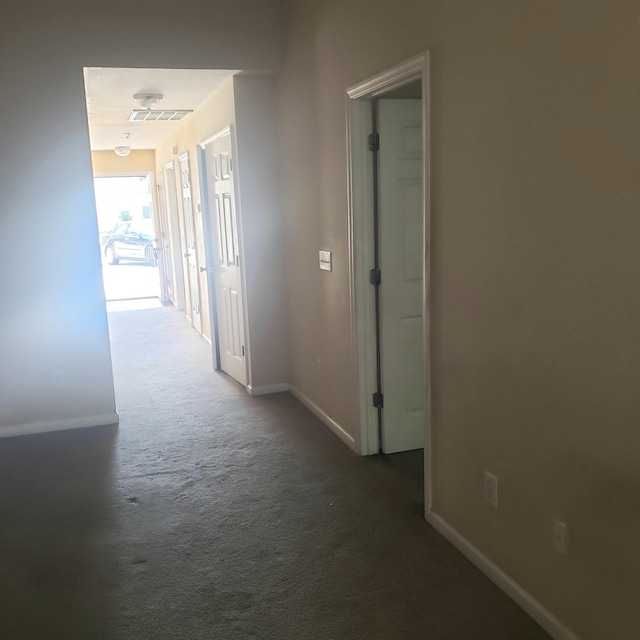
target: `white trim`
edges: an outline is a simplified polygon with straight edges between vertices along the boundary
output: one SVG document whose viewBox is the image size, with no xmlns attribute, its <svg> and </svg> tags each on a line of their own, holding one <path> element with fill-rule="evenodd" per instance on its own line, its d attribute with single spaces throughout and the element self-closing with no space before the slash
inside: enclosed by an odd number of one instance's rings
<svg viewBox="0 0 640 640">
<path fill-rule="evenodd" d="M 284 392 L 289 391 L 289 384 L 285 382 L 279 383 L 268 385 L 259 386 L 255 387 L 251 385 L 247 385 L 247 390 L 251 396 L 255 396 L 271 394 Z"/>
<path fill-rule="evenodd" d="M 134 177 L 146 177 L 154 175 L 154 171 L 108 171 L 104 172 L 94 172 L 93 175 L 94 178 L 101 178 Z"/>
<path fill-rule="evenodd" d="M 373 322 L 373 294 L 368 283 L 368 272 L 373 264 L 371 234 L 363 220 L 367 218 L 372 206 L 370 166 L 366 138 L 371 129 L 371 114 L 367 102 L 392 90 L 412 82 L 421 81 L 423 116 L 423 262 L 423 316 L 425 360 L 425 499 L 427 512 L 431 506 L 431 465 L 430 342 L 430 217 L 431 212 L 430 155 L 430 89 L 429 52 L 426 51 L 349 88 L 346 93 L 347 119 L 347 152 L 349 211 L 349 247 L 351 323 L 353 352 L 352 357 L 357 376 L 359 417 L 357 435 L 359 452 L 363 455 L 378 453 L 377 415 L 371 406 L 371 398 L 375 388 L 375 374 L 372 370 L 371 346 L 374 342 L 375 330 Z"/>
<path fill-rule="evenodd" d="M 334 420 L 304 394 L 294 386 L 289 385 L 289 392 L 295 397 L 334 432 L 341 440 L 357 453 L 359 453 L 358 447 L 353 436 L 346 432 L 344 428 Z"/>
<path fill-rule="evenodd" d="M 206 145 L 207 145 L 217 139 L 219 139 L 229 135 L 231 135 L 231 125 L 228 125 L 213 135 L 198 143 L 198 145 L 201 149 L 205 149 Z"/>
<path fill-rule="evenodd" d="M 425 80 L 424 75 L 425 69 L 428 74 L 429 56 L 429 52 L 425 51 L 378 74 L 362 82 L 347 89 L 347 96 L 351 99 L 355 100 L 360 99 L 370 99 L 381 95 L 395 89 L 417 80 Z"/>
<path fill-rule="evenodd" d="M 579 640 L 577 635 L 569 629 L 529 593 L 525 590 L 469 541 L 443 519 L 432 511 L 426 513 L 426 520 L 483 573 L 490 579 L 513 600 L 556 640 Z"/>
<path fill-rule="evenodd" d="M 375 337 L 374 297 L 372 287 L 357 287 L 356 282 L 366 281 L 368 271 L 372 267 L 373 259 L 370 251 L 356 249 L 356 243 L 362 247 L 373 247 L 373 230 L 370 224 L 360 225 L 361 212 L 370 212 L 373 208 L 373 191 L 372 172 L 368 164 L 369 153 L 366 136 L 371 132 L 372 120 L 370 104 L 365 101 L 356 101 L 347 97 L 347 175 L 349 196 L 348 203 L 348 216 L 350 287 L 352 347 L 352 363 L 357 376 L 358 400 L 359 405 L 358 436 L 361 455 L 371 455 L 378 452 L 377 411 L 372 407 L 371 396 L 376 385 L 376 372 L 375 349 L 371 348 Z"/>
<path fill-rule="evenodd" d="M 117 413 L 108 413 L 99 415 L 77 418 L 35 422 L 19 425 L 13 425 L 0 427 L 0 438 L 43 433 L 55 431 L 60 431 L 102 426 L 116 425 L 119 424 L 119 417 Z"/>
</svg>

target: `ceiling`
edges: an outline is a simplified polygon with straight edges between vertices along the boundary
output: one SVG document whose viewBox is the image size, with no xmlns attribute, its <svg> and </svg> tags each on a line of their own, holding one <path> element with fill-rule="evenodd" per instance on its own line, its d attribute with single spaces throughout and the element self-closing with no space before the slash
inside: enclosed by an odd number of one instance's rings
<svg viewBox="0 0 640 640">
<path fill-rule="evenodd" d="M 204 105 L 235 72 L 224 70 L 139 69 L 91 67 L 84 70 L 90 137 L 92 150 L 111 150 L 120 145 L 129 146 L 133 149 L 154 149 L 193 115 L 188 115 L 180 121 L 129 122 L 128 118 L 132 110 L 140 108 L 133 99 L 133 94 L 146 93 L 162 94 L 165 98 L 154 108 L 169 110 L 196 110 Z M 127 133 L 131 134 L 127 140 Z"/>
</svg>

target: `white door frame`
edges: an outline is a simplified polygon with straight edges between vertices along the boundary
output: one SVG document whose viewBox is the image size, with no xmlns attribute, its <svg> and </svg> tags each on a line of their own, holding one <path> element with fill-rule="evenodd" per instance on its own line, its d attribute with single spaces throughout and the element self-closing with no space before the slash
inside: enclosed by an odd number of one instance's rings
<svg viewBox="0 0 640 640">
<path fill-rule="evenodd" d="M 372 132 L 372 117 L 370 101 L 407 84 L 421 80 L 422 94 L 423 175 L 423 306 L 425 389 L 425 509 L 428 514 L 431 508 L 431 453 L 430 356 L 430 192 L 430 95 L 429 52 L 426 51 L 349 88 L 346 92 L 349 218 L 349 238 L 351 329 L 353 350 L 352 357 L 357 376 L 359 418 L 357 438 L 362 456 L 379 453 L 377 412 L 372 405 L 372 396 L 376 389 L 374 293 L 369 281 L 369 272 L 373 265 L 373 229 L 371 223 L 373 204 L 373 172 L 367 137 Z"/>
<path fill-rule="evenodd" d="M 205 234 L 211 234 L 210 238 L 205 238 L 205 261 L 208 268 L 207 273 L 209 285 L 210 313 L 212 320 L 212 336 L 214 336 L 214 360 L 216 370 L 220 369 L 220 360 L 218 336 L 218 323 L 215 284 L 215 275 L 216 253 L 214 239 L 217 235 L 217 228 L 213 221 L 213 212 L 208 198 L 205 148 L 209 143 L 226 136 L 230 136 L 232 155 L 231 159 L 233 164 L 232 176 L 237 225 L 238 241 L 240 256 L 240 276 L 243 311 L 243 323 L 247 388 L 250 389 L 252 384 L 251 350 L 248 317 L 248 309 L 242 210 L 241 206 L 238 167 L 237 139 L 234 125 L 230 124 L 198 144 L 198 165 L 201 178 L 200 183 L 201 201 L 207 209 L 206 215 L 209 219 L 210 231 L 205 230 Z"/>
</svg>

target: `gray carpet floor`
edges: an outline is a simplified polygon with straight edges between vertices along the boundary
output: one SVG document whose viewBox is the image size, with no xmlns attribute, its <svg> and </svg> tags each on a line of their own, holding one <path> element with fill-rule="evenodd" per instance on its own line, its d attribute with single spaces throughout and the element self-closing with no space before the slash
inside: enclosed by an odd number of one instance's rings
<svg viewBox="0 0 640 640">
<path fill-rule="evenodd" d="M 120 428 L 82 430 L 0 440 L 0 639 L 5 640 L 237 640 L 418 640 L 535 640 L 548 637 L 533 621 L 423 520 L 420 458 L 414 454 L 358 458 L 288 393 L 252 398 L 230 378 L 212 371 L 210 349 L 174 309 L 159 308 L 110 314 Z"/>
</svg>

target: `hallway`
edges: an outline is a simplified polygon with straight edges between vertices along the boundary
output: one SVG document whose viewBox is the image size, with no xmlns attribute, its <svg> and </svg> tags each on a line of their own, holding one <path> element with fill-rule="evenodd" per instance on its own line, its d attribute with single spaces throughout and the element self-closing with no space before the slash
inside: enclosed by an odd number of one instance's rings
<svg viewBox="0 0 640 640">
<path fill-rule="evenodd" d="M 172 308 L 111 312 L 110 319 L 120 429 L 97 429 L 0 440 L 0 637 L 10 640 L 253 640 L 420 640 L 536 640 L 548 637 L 525 613 L 423 521 L 421 486 L 406 472 L 412 460 L 386 461 L 380 457 L 358 458 L 288 393 L 253 398 L 228 378 L 212 371 L 210 349 Z"/>
</svg>

